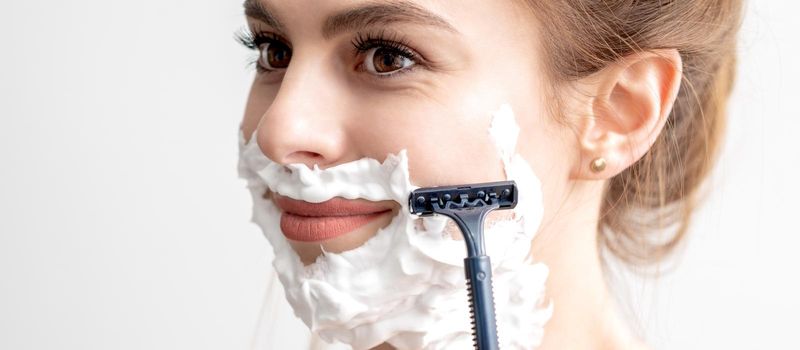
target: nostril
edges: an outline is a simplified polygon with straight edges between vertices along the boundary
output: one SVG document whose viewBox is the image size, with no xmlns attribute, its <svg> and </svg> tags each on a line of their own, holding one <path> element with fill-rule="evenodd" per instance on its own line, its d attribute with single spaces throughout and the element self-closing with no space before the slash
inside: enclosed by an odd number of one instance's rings
<svg viewBox="0 0 800 350">
<path fill-rule="evenodd" d="M 320 165 L 324 165 L 325 157 L 321 154 L 315 152 L 305 151 L 297 151 L 288 155 L 285 160 L 287 164 L 292 163 L 303 163 L 311 167 L 316 164 Z"/>
</svg>

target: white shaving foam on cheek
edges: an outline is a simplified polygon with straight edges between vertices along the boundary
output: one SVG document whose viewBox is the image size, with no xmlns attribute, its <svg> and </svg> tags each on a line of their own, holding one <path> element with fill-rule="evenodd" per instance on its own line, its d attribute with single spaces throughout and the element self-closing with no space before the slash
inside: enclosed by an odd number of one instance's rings
<svg viewBox="0 0 800 350">
<path fill-rule="evenodd" d="M 467 349 L 472 347 L 469 310 L 463 266 L 466 250 L 463 241 L 453 240 L 445 230 L 447 219 L 440 217 L 419 218 L 408 213 L 408 195 L 417 187 L 411 184 L 408 169 L 408 157 L 405 151 L 389 156 L 382 163 L 373 159 L 363 159 L 324 169 L 295 164 L 282 166 L 266 158 L 254 141 L 246 143 L 241 133 L 239 175 L 247 181 L 254 203 L 252 220 L 259 225 L 276 252 L 273 264 L 296 316 L 325 341 L 349 344 L 355 349 L 368 349 L 385 342 L 399 349 Z M 520 193 L 513 219 L 498 222 L 485 229 L 487 249 L 494 265 L 494 292 L 500 341 L 502 349 L 533 349 L 541 342 L 544 325 L 551 316 L 551 308 L 542 303 L 548 270 L 543 264 L 531 262 L 529 255 L 530 245 L 542 216 L 540 184 L 529 165 L 514 152 L 519 131 L 509 106 L 505 105 L 494 114 L 490 135 L 496 142 L 508 178 L 516 181 Z M 391 223 L 360 247 L 341 253 L 324 253 L 313 265 L 305 266 L 280 232 L 280 211 L 272 202 L 261 197 L 267 189 L 285 196 L 311 202 L 322 202 L 335 197 L 398 201 L 402 207 Z"/>
</svg>

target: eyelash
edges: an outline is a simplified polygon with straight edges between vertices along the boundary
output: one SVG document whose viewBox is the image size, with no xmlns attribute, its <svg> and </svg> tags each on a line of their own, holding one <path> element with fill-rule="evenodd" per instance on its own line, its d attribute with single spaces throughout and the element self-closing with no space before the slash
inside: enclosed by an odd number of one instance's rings
<svg viewBox="0 0 800 350">
<path fill-rule="evenodd" d="M 277 43 L 285 45 L 291 49 L 291 48 L 281 37 L 274 33 L 258 30 L 253 30 L 243 29 L 235 33 L 235 39 L 241 44 L 248 49 L 258 52 L 261 45 L 269 43 Z M 275 71 L 262 67 L 258 62 L 260 52 L 256 56 L 250 59 L 248 66 L 254 66 L 258 73 L 267 73 Z"/>
<path fill-rule="evenodd" d="M 374 76 L 377 78 L 391 78 L 401 74 L 409 72 L 415 69 L 417 65 L 424 65 L 424 59 L 412 49 L 406 40 L 396 35 L 390 35 L 382 31 L 377 33 L 360 33 L 351 41 L 354 51 L 354 56 L 361 55 L 374 48 L 386 48 L 397 54 L 413 61 L 415 65 L 407 69 L 403 69 L 392 73 Z M 279 43 L 291 48 L 280 36 L 274 33 L 265 31 L 243 29 L 235 34 L 236 40 L 245 47 L 251 50 L 258 51 L 260 46 L 267 43 Z M 251 59 L 248 65 L 253 65 L 259 73 L 267 73 L 275 71 L 265 68 L 258 64 L 258 56 Z"/>
<path fill-rule="evenodd" d="M 386 48 L 398 55 L 413 61 L 415 65 L 408 69 L 403 69 L 391 73 L 375 76 L 378 78 L 391 78 L 401 74 L 407 73 L 415 69 L 416 66 L 421 64 L 425 61 L 415 51 L 409 48 L 410 46 L 406 40 L 396 35 L 388 35 L 383 31 L 376 34 L 369 33 L 367 34 L 359 33 L 351 42 L 355 51 L 355 56 L 365 53 L 371 49 L 376 48 Z"/>
</svg>

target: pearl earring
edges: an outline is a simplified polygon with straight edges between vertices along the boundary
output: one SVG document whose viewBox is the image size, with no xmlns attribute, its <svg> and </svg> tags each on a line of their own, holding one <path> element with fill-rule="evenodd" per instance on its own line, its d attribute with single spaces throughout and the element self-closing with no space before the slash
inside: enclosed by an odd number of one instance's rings
<svg viewBox="0 0 800 350">
<path fill-rule="evenodd" d="M 607 164 L 606 160 L 602 157 L 597 157 L 599 158 L 595 158 L 590 164 L 590 167 L 593 172 L 598 173 L 599 173 L 605 170 Z"/>
</svg>

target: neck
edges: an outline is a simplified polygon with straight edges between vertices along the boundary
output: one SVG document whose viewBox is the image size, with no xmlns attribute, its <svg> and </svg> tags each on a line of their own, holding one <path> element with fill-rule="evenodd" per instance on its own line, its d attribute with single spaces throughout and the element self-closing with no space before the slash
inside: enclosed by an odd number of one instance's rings
<svg viewBox="0 0 800 350">
<path fill-rule="evenodd" d="M 551 212 L 549 221 L 545 221 L 533 243 L 532 253 L 535 260 L 543 262 L 549 267 L 550 273 L 546 288 L 547 296 L 553 307 L 553 316 L 545 328 L 545 336 L 540 349 L 544 350 L 557 349 L 606 349 L 639 348 L 631 345 L 636 342 L 618 316 L 614 300 L 610 293 L 604 277 L 597 241 L 597 230 L 600 212 L 600 199 L 603 193 L 602 183 L 576 183 L 576 186 L 562 206 Z"/>
</svg>

